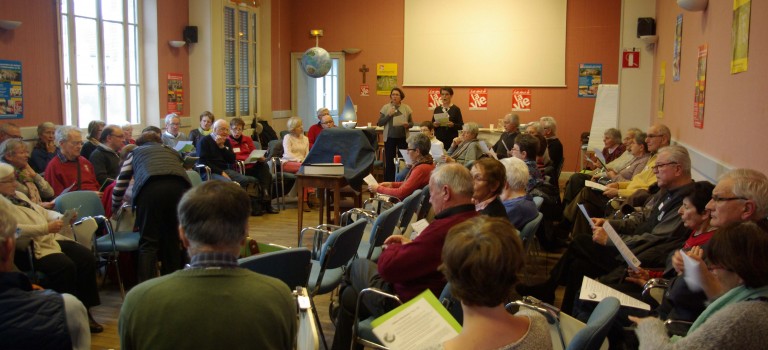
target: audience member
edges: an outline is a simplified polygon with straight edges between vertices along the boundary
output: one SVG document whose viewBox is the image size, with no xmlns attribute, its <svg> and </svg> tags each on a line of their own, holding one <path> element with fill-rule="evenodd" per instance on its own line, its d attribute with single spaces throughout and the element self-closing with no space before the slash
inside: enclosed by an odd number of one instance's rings
<svg viewBox="0 0 768 350">
<path fill-rule="evenodd" d="M 162 143 L 169 146 L 174 149 L 179 141 L 188 141 L 190 140 L 184 133 L 180 131 L 180 118 L 176 113 L 171 113 L 165 116 L 165 130 L 162 134 Z M 193 142 L 193 146 L 197 146 Z"/>
<path fill-rule="evenodd" d="M 0 124 L 0 143 L 8 139 L 14 138 L 22 140 L 23 139 L 19 127 L 12 123 L 8 122 L 6 123 Z"/>
<path fill-rule="evenodd" d="M 12 214 L 14 207 L 5 197 L 0 196 L 0 309 L 4 311 L 0 315 L 0 349 L 45 349 L 62 348 L 80 350 L 91 350 L 91 337 L 89 333 L 87 310 L 77 298 L 69 294 L 60 294 L 50 290 L 35 290 L 26 275 L 16 271 L 14 266 L 17 225 L 16 219 Z"/>
<path fill-rule="evenodd" d="M 199 127 L 194 129 L 190 131 L 189 136 L 189 140 L 192 141 L 193 146 L 197 148 L 199 153 L 199 143 L 202 138 L 211 134 L 212 132 L 211 125 L 212 127 L 215 117 L 210 111 L 203 111 L 199 117 Z"/>
<path fill-rule="evenodd" d="M 556 134 L 557 126 L 556 120 L 550 116 L 545 116 L 540 118 L 540 122 L 543 132 L 542 136 L 546 138 L 547 147 L 546 147 L 549 158 L 549 162 L 545 166 L 542 172 L 544 176 L 550 176 L 550 181 L 554 186 L 558 186 L 560 172 L 564 163 L 564 155 L 563 146 Z"/>
<path fill-rule="evenodd" d="M 444 146 L 442 142 L 435 137 L 434 132 L 435 129 L 431 121 L 425 121 L 420 124 L 421 133 L 428 137 L 431 145 L 432 146 L 438 145 L 442 152 L 444 152 Z M 406 164 L 406 166 L 396 174 L 395 181 L 400 182 L 404 181 L 405 177 L 409 172 L 413 164 Z M 432 153 L 430 147 L 430 152 L 429 152 L 433 159 L 433 163 L 437 161 L 436 157 L 442 156 L 441 154 L 437 155 Z"/>
<path fill-rule="evenodd" d="M 515 138 L 515 142 L 511 150 L 511 155 L 514 157 L 524 161 L 529 171 L 529 176 L 528 183 L 526 187 L 526 192 L 528 193 L 539 184 L 543 182 L 544 179 L 541 173 L 536 166 L 536 155 L 540 146 L 539 141 L 533 136 L 529 134 L 520 134 Z"/>
<path fill-rule="evenodd" d="M 15 184 L 16 190 L 26 195 L 33 203 L 38 204 L 48 209 L 52 209 L 54 193 L 53 189 L 47 181 L 39 174 L 34 171 L 28 163 L 29 155 L 26 144 L 21 140 L 12 138 L 0 143 L 0 162 L 8 164 L 14 167 Z"/>
<path fill-rule="evenodd" d="M 107 125 L 102 132 L 99 140 L 100 144 L 91 154 L 89 158 L 94 167 L 97 180 L 102 187 L 108 181 L 114 181 L 121 170 L 119 166 L 120 161 L 120 157 L 118 153 L 124 145 L 125 135 L 123 131 L 119 126 L 113 125 Z"/>
<path fill-rule="evenodd" d="M 303 133 L 303 128 L 301 118 L 293 116 L 287 122 L 287 126 L 289 133 L 285 135 L 282 142 L 283 146 L 283 154 L 282 158 L 283 164 L 283 171 L 291 173 L 296 173 L 309 152 L 309 143 L 308 139 Z"/>
<path fill-rule="evenodd" d="M 131 144 L 135 144 L 136 142 L 134 138 L 133 137 L 133 127 L 131 123 L 129 122 L 125 122 L 121 127 L 124 133 L 125 137 L 124 144 L 126 145 Z"/>
<path fill-rule="evenodd" d="M 457 162 L 466 166 L 470 166 L 473 162 L 483 156 L 484 154 L 480 146 L 477 137 L 479 133 L 479 124 L 472 122 L 468 122 L 463 125 L 461 135 L 453 140 L 450 147 L 447 152 L 446 162 Z"/>
<path fill-rule="evenodd" d="M 50 161 L 44 173 L 45 180 L 53 187 L 55 196 L 59 195 L 66 189 L 73 191 L 83 190 L 92 191 L 99 191 L 99 184 L 95 176 L 95 172 L 92 164 L 84 157 L 80 155 L 83 144 L 81 132 L 78 128 L 70 126 L 62 126 L 57 129 L 55 135 L 55 140 L 59 148 L 59 152 L 55 158 Z"/>
<path fill-rule="evenodd" d="M 357 259 L 353 261 L 345 276 L 345 282 L 340 293 L 341 308 L 337 321 L 333 344 L 333 349 L 348 349 L 351 342 L 351 333 L 357 296 L 363 288 L 376 287 L 386 292 L 396 294 L 404 303 L 429 288 L 435 295 L 439 295 L 445 284 L 445 279 L 437 269 L 441 262 L 441 252 L 447 232 L 454 226 L 478 215 L 471 202 L 472 194 L 472 178 L 470 172 L 461 164 L 446 164 L 434 169 L 429 182 L 430 201 L 436 214 L 435 219 L 413 240 L 401 235 L 390 236 L 384 243 L 384 249 L 378 260 L 378 264 L 366 259 Z M 379 296 L 363 299 L 364 310 L 360 310 L 359 315 L 364 318 L 371 314 L 380 315 L 391 309 L 394 305 L 388 305 Z"/>
<path fill-rule="evenodd" d="M 245 164 L 245 175 L 253 177 L 258 181 L 261 192 L 261 203 L 257 204 L 263 207 L 263 211 L 270 214 L 274 214 L 278 213 L 277 209 L 271 206 L 271 199 L 270 190 L 272 187 L 272 176 L 269 167 L 266 162 L 266 158 L 262 157 L 253 162 Z M 260 144 L 256 145 L 250 137 L 243 134 L 244 122 L 241 118 L 235 117 L 230 122 L 231 133 L 229 137 L 229 141 L 232 145 L 235 156 L 238 161 L 246 161 L 254 150 L 261 150 Z"/>
<path fill-rule="evenodd" d="M 258 141 L 261 145 L 261 149 L 268 149 L 268 142 L 274 140 L 278 140 L 278 136 L 274 129 L 270 126 L 268 122 L 257 117 L 254 117 L 251 126 L 254 130 L 254 135 L 258 136 Z"/>
<path fill-rule="evenodd" d="M 297 328 L 296 304 L 288 287 L 277 279 L 252 272 L 238 266 L 237 256 L 248 235 L 248 195 L 236 185 L 219 181 L 209 181 L 186 192 L 178 206 L 179 227 L 178 236 L 188 250 L 191 260 L 189 265 L 183 270 L 139 284 L 128 293 L 122 306 L 118 324 L 121 349 L 138 349 L 290 349 L 295 347 Z M 203 325 L 228 325 L 234 326 L 216 327 L 216 331 L 192 331 Z"/>
<path fill-rule="evenodd" d="M 385 182 L 368 186 L 371 191 L 396 197 L 402 200 L 417 190 L 422 188 L 428 184 L 430 176 L 435 167 L 432 157 L 429 153 L 431 146 L 430 142 L 426 135 L 419 133 L 411 136 L 408 141 L 407 151 L 412 163 L 407 174 L 403 182 Z"/>
<path fill-rule="evenodd" d="M 100 143 L 100 137 L 103 130 L 106 124 L 105 122 L 98 120 L 93 120 L 88 124 L 86 141 L 82 146 L 80 151 L 80 155 L 87 159 L 89 158 L 91 153 L 97 148 Z"/>
<path fill-rule="evenodd" d="M 384 159 L 385 167 L 385 181 L 394 181 L 399 165 L 394 162 L 398 154 L 398 150 L 407 148 L 406 138 L 410 127 L 413 124 L 411 107 L 401 102 L 405 97 L 404 92 L 398 87 L 393 87 L 390 93 L 390 102 L 384 105 L 380 110 L 380 114 L 377 125 L 383 127 L 383 137 L 385 149 L 385 155 Z"/>
<path fill-rule="evenodd" d="M 480 213 L 488 216 L 506 218 L 507 214 L 499 196 L 502 192 L 505 186 L 506 171 L 503 165 L 498 160 L 491 158 L 481 158 L 472 164 L 471 173 L 473 180 L 473 200 L 476 210 Z"/>
<path fill-rule="evenodd" d="M 527 186 L 530 178 L 528 165 L 523 161 L 515 157 L 512 157 L 501 160 L 506 172 L 506 179 L 502 193 L 500 197 L 504 206 L 507 216 L 510 221 L 518 230 L 522 230 L 524 226 L 538 215 L 538 210 L 536 205 L 526 191 Z"/>
<path fill-rule="evenodd" d="M 513 147 L 515 139 L 519 134 L 518 128 L 520 123 L 518 114 L 505 114 L 503 121 L 503 131 L 498 140 L 494 145 L 493 149 L 496 154 L 498 159 L 503 159 L 511 156 L 511 148 Z"/>
<path fill-rule="evenodd" d="M 435 128 L 435 137 L 444 144 L 445 150 L 449 150 L 448 149 L 455 138 L 459 136 L 459 133 L 464 124 L 460 108 L 452 103 L 452 98 L 454 94 L 452 87 L 446 87 L 448 86 L 440 88 L 441 104 L 434 109 L 433 114 L 432 121 Z M 440 114 L 448 114 L 448 121 L 444 122 L 438 121 L 434 116 Z"/>
<path fill-rule="evenodd" d="M 43 173 L 48 164 L 56 155 L 58 148 L 55 143 L 55 134 L 56 126 L 50 122 L 45 122 L 38 125 L 37 130 L 38 139 L 31 153 L 30 165 L 36 173 Z"/>
<path fill-rule="evenodd" d="M 517 314 L 511 314 L 504 308 L 507 302 L 524 264 L 525 254 L 522 243 L 509 221 L 496 218 L 477 217 L 456 225 L 449 231 L 442 249 L 442 263 L 439 268 L 449 283 L 453 297 L 460 300 L 464 318 L 461 332 L 455 337 L 441 344 L 436 348 L 451 349 L 552 349 L 549 326 L 544 316 L 535 311 L 523 308 Z"/>
<path fill-rule="evenodd" d="M 318 123 L 311 125 L 306 135 L 309 141 L 309 148 L 311 149 L 314 144 L 317 137 L 322 130 L 333 125 L 333 119 L 330 114 L 330 111 L 326 108 L 323 107 L 317 110 L 317 115 Z M 325 118 L 326 115 L 329 118 Z"/>
</svg>

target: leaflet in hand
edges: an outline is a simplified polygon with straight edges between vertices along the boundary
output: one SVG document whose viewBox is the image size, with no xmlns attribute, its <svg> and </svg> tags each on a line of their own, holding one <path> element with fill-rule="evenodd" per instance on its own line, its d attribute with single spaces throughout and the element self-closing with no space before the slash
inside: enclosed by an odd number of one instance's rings
<svg viewBox="0 0 768 350">
<path fill-rule="evenodd" d="M 256 162 L 260 159 L 265 157 L 267 151 L 265 150 L 253 150 L 248 157 L 245 162 L 247 164 L 255 163 Z"/>
<path fill-rule="evenodd" d="M 412 231 L 410 237 L 408 237 L 412 240 L 419 236 L 422 231 L 428 226 L 429 226 L 429 222 L 425 219 L 421 219 L 411 224 Z"/>
<path fill-rule="evenodd" d="M 186 153 L 191 152 L 194 148 L 194 144 L 193 146 L 192 141 L 179 141 L 174 148 L 177 151 L 182 153 Z"/>
<path fill-rule="evenodd" d="M 396 115 L 393 118 L 393 126 L 403 126 L 407 121 L 407 117 L 398 111 Z"/>
<path fill-rule="evenodd" d="M 632 307 L 644 310 L 650 310 L 650 306 L 642 301 L 638 300 L 605 285 L 591 278 L 585 276 L 583 277 L 582 286 L 580 292 L 579 299 L 583 300 L 599 302 L 600 301 L 607 297 L 613 297 L 617 298 L 622 306 Z"/>
<path fill-rule="evenodd" d="M 606 232 L 611 242 L 615 245 L 619 252 L 627 263 L 629 267 L 636 271 L 638 271 L 641 264 L 639 260 L 634 254 L 628 247 L 608 221 L 605 221 L 602 227 Z"/>
<path fill-rule="evenodd" d="M 70 224 L 77 215 L 77 211 L 80 207 L 76 208 L 67 209 L 61 218 L 61 219 L 64 224 L 61 229 L 57 234 L 73 240 L 75 239 L 75 237 Z"/>
<path fill-rule="evenodd" d="M 59 195 L 60 196 L 65 194 L 71 191 L 74 186 L 75 186 L 76 182 L 73 182 L 73 184 L 63 190 L 62 191 Z"/>
<path fill-rule="evenodd" d="M 684 280 L 691 291 L 696 292 L 703 290 L 702 285 L 703 285 L 701 273 L 699 269 L 699 262 L 693 259 L 686 254 L 686 252 L 681 249 L 680 251 L 684 264 Z"/>
<path fill-rule="evenodd" d="M 602 151 L 597 148 L 594 149 L 596 158 L 598 159 L 602 167 L 606 168 L 606 160 L 603 154 L 602 155 Z"/>
<path fill-rule="evenodd" d="M 591 229 L 594 229 L 595 227 L 594 223 L 592 220 L 585 207 L 582 203 L 578 203 L 577 205 L 586 219 L 589 224 Z"/>
<path fill-rule="evenodd" d="M 494 159 L 498 159 L 497 155 L 493 150 L 488 147 L 487 143 L 483 140 L 479 140 L 478 143 L 479 147 L 480 147 L 482 152 L 494 158 Z"/>
<path fill-rule="evenodd" d="M 403 159 L 407 165 L 411 165 L 412 164 L 412 160 L 408 153 L 407 149 L 401 149 L 399 150 L 401 154 Z"/>
<path fill-rule="evenodd" d="M 601 191 L 605 191 L 609 188 L 608 187 L 599 183 L 593 181 L 587 180 L 585 182 L 585 186 L 591 188 Z"/>
<path fill-rule="evenodd" d="M 391 349 L 425 349 L 444 342 L 458 335 L 461 330 L 461 326 L 440 303 L 430 290 L 426 290 L 413 299 L 376 319 L 372 322 L 373 332 L 383 345 Z"/>
<path fill-rule="evenodd" d="M 449 118 L 450 117 L 448 113 L 437 113 L 433 115 L 435 122 L 437 122 L 441 124 L 441 126 L 448 126 L 446 125 L 442 125 L 447 123 L 450 121 Z"/>
<path fill-rule="evenodd" d="M 430 152 L 429 152 L 431 156 L 432 154 L 433 159 L 437 160 L 441 158 L 445 154 L 445 150 L 441 144 L 431 144 Z"/>
<path fill-rule="evenodd" d="M 373 186 L 374 185 L 378 185 L 378 183 L 374 176 L 371 174 L 369 174 L 363 179 L 369 187 Z"/>
</svg>

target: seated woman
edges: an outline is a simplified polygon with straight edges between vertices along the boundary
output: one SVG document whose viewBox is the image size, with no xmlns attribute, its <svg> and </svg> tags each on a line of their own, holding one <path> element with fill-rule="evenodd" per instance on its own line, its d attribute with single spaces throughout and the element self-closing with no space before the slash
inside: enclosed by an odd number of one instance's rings
<svg viewBox="0 0 768 350">
<path fill-rule="evenodd" d="M 0 163 L 0 194 L 10 201 L 13 205 L 12 215 L 16 218 L 20 232 L 20 237 L 29 237 L 34 245 L 35 255 L 33 259 L 34 268 L 46 275 L 41 281 L 41 287 L 52 289 L 59 293 L 68 293 L 75 296 L 88 308 L 99 305 L 100 301 L 96 283 L 96 266 L 94 257 L 91 251 L 68 237 L 63 236 L 59 233 L 64 225 L 69 225 L 61 220 L 62 214 L 48 210 L 30 201 L 28 197 L 22 193 L 15 190 L 16 181 L 14 173 L 15 169 L 11 165 Z M 23 270 L 31 269 L 28 256 L 24 254 L 17 254 L 14 261 L 17 267 Z M 95 321 L 89 311 L 90 328 L 92 333 L 98 333 L 103 331 L 103 327 Z"/>
<path fill-rule="evenodd" d="M 89 159 L 90 155 L 100 144 L 99 140 L 103 130 L 106 125 L 104 121 L 96 120 L 92 120 L 88 125 L 87 131 L 86 142 L 84 142 L 80 151 L 80 155 L 86 159 Z"/>
<path fill-rule="evenodd" d="M 277 210 L 271 206 L 271 198 L 270 191 L 272 184 L 272 177 L 265 157 L 261 157 L 254 162 L 245 164 L 245 175 L 253 177 L 257 179 L 262 191 L 261 201 L 260 205 L 262 205 L 265 212 L 272 214 L 276 214 Z M 229 140 L 238 161 L 246 161 L 253 150 L 261 150 L 260 144 L 254 144 L 252 138 L 243 134 L 243 130 L 245 125 L 243 119 L 237 117 L 230 120 L 230 127 L 231 133 L 229 136 Z"/>
<path fill-rule="evenodd" d="M 196 148 L 198 148 L 198 144 L 201 138 L 208 135 L 212 132 L 211 125 L 212 127 L 215 117 L 212 113 L 208 111 L 204 111 L 200 116 L 199 128 L 194 129 L 190 131 L 189 136 L 189 140 L 192 141 L 192 145 Z"/>
<path fill-rule="evenodd" d="M 403 182 L 384 182 L 377 185 L 370 186 L 369 189 L 373 192 L 394 196 L 401 200 L 404 199 L 418 189 L 421 189 L 429 183 L 430 174 L 435 167 L 432 157 L 429 153 L 431 145 L 429 138 L 422 133 L 418 133 L 411 136 L 408 141 L 408 153 L 412 160 L 412 165 Z"/>
<path fill-rule="evenodd" d="M 503 204 L 500 199 L 499 196 L 504 188 L 505 178 L 505 169 L 501 162 L 492 158 L 482 158 L 473 163 L 471 170 L 474 187 L 473 201 L 477 211 L 484 215 L 495 217 L 507 218 L 507 214 Z"/>
<path fill-rule="evenodd" d="M 55 156 L 58 149 L 54 141 L 55 137 L 55 132 L 56 126 L 50 122 L 45 122 L 38 125 L 37 130 L 38 140 L 33 149 L 31 154 L 30 165 L 36 173 L 43 173 L 51 159 Z"/>
<path fill-rule="evenodd" d="M 14 167 L 15 186 L 15 190 L 21 192 L 34 203 L 42 206 L 48 209 L 52 209 L 54 203 L 51 201 L 54 197 L 54 191 L 50 184 L 39 174 L 34 171 L 28 163 L 29 157 L 29 153 L 24 142 L 18 139 L 9 139 L 0 144 L 0 162 L 8 164 Z"/>
<path fill-rule="evenodd" d="M 292 173 L 296 173 L 309 152 L 309 143 L 308 139 L 303 133 L 303 126 L 300 118 L 293 116 L 287 122 L 287 127 L 289 132 L 283 139 L 283 155 L 282 159 L 283 163 L 283 171 Z"/>
<path fill-rule="evenodd" d="M 524 226 L 538 215 L 538 208 L 526 191 L 530 176 L 528 165 L 523 161 L 515 157 L 509 157 L 501 160 L 506 172 L 506 181 L 500 198 L 505 209 L 507 217 L 510 221 L 518 230 L 522 230 Z"/>
<path fill-rule="evenodd" d="M 763 348 L 768 341 L 768 333 L 764 332 L 768 324 L 768 258 L 768 235 L 752 222 L 746 222 L 721 229 L 712 237 L 706 250 L 707 264 L 701 257 L 701 250 L 693 250 L 686 254 L 698 263 L 697 271 L 683 271 L 684 274 L 697 273 L 701 278 L 701 287 L 711 302 L 694 322 L 685 337 L 674 337 L 670 339 L 662 321 L 656 318 L 645 318 L 629 317 L 633 322 L 637 323 L 637 333 L 641 349 L 756 349 Z"/>
<path fill-rule="evenodd" d="M 443 349 L 552 349 L 548 323 L 544 317 L 535 311 L 524 309 L 514 315 L 507 312 L 504 306 L 518 280 L 518 275 L 524 264 L 525 254 L 520 240 L 514 227 L 505 219 L 480 216 L 454 226 L 448 233 L 442 251 L 442 264 L 439 268 L 451 285 L 451 295 L 461 301 L 463 313 L 463 328 L 460 334 L 440 345 Z"/>
<path fill-rule="evenodd" d="M 457 162 L 465 165 L 469 165 L 474 161 L 484 155 L 479 145 L 479 141 L 477 138 L 479 131 L 479 124 L 472 122 L 464 123 L 460 136 L 455 138 L 448 151 L 447 150 L 446 162 Z"/>
</svg>

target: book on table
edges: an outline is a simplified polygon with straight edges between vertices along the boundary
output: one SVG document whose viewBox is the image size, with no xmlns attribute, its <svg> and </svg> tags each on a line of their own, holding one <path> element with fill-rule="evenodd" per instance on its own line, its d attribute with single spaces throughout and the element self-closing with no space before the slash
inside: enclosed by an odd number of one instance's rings
<svg viewBox="0 0 768 350">
<path fill-rule="evenodd" d="M 339 163 L 314 163 L 310 164 L 303 164 L 303 175 L 344 175 L 344 169 L 343 164 Z"/>
</svg>

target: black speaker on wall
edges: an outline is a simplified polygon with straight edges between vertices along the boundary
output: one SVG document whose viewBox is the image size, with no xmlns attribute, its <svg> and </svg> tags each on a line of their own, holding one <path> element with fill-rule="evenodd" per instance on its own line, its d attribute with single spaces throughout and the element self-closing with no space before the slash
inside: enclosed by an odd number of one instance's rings
<svg viewBox="0 0 768 350">
<path fill-rule="evenodd" d="M 654 18 L 646 17 L 644 18 L 638 18 L 637 31 L 637 37 L 655 35 L 655 22 Z"/>
<path fill-rule="evenodd" d="M 186 26 L 183 31 L 183 39 L 188 43 L 197 43 L 198 41 L 198 35 L 197 26 Z"/>
</svg>

